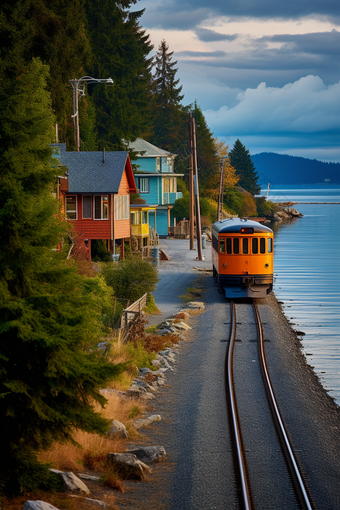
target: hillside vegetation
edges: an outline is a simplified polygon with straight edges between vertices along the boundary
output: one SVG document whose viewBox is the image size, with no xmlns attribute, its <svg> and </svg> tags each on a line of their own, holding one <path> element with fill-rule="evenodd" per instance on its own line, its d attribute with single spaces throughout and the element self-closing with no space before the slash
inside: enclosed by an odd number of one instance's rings
<svg viewBox="0 0 340 510">
<path fill-rule="evenodd" d="M 267 185 L 268 182 L 272 184 L 315 184 L 329 182 L 329 183 L 340 184 L 340 163 L 327 163 L 316 160 L 286 155 L 282 155 L 275 153 L 259 153 L 261 154 L 252 155 L 251 158 L 259 175 L 260 184 Z"/>
</svg>

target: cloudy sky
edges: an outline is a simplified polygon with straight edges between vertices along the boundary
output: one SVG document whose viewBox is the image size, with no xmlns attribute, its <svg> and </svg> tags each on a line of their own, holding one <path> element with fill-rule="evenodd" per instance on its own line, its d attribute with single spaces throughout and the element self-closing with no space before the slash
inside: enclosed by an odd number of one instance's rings
<svg viewBox="0 0 340 510">
<path fill-rule="evenodd" d="M 173 59 L 178 61 L 178 76 L 183 87 L 184 104 L 189 104 L 196 99 L 203 111 L 211 131 L 221 140 L 232 146 L 237 137 L 254 154 L 265 151 L 282 153 L 327 161 L 340 162 L 340 0 L 334 0 L 208 0 L 140 0 L 135 9 L 146 8 L 140 24 L 147 30 L 156 49 L 163 38 L 168 43 L 170 51 L 174 51 Z"/>
</svg>

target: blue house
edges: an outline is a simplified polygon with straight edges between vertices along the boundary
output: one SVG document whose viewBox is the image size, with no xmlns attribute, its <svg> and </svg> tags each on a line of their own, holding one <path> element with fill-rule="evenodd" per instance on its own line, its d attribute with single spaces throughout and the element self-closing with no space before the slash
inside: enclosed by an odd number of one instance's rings
<svg viewBox="0 0 340 510">
<path fill-rule="evenodd" d="M 156 230 L 160 237 L 167 237 L 169 227 L 173 225 L 173 218 L 170 217 L 170 211 L 176 199 L 182 198 L 182 193 L 177 191 L 177 178 L 184 175 L 174 173 L 174 162 L 175 156 L 168 152 L 155 146 L 139 137 L 129 144 L 129 149 L 137 153 L 138 158 L 136 162 L 138 169 L 135 175 L 136 186 L 141 197 L 145 199 L 147 204 L 151 206 L 156 206 L 154 211 L 149 212 L 149 225 Z"/>
</svg>

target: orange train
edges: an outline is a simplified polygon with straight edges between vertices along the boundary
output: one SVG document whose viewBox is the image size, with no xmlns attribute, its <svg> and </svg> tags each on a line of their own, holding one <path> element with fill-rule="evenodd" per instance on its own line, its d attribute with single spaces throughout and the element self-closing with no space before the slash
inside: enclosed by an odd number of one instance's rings
<svg viewBox="0 0 340 510">
<path fill-rule="evenodd" d="M 272 291 L 273 285 L 273 230 L 255 221 L 251 221 L 246 218 L 231 218 L 214 223 L 212 227 L 212 252 L 213 274 L 221 290 L 225 292 L 226 298 L 242 298 L 246 297 L 257 298 L 264 298 Z"/>
</svg>

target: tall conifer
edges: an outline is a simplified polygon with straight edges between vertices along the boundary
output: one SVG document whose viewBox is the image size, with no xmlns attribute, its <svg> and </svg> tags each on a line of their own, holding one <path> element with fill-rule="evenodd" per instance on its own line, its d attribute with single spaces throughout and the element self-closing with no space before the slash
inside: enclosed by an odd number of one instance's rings
<svg viewBox="0 0 340 510">
<path fill-rule="evenodd" d="M 106 402 L 98 390 L 121 368 L 109 364 L 93 347 L 100 337 L 97 305 L 85 292 L 85 279 L 76 274 L 55 249 L 64 229 L 57 217 L 56 200 L 51 196 L 57 168 L 51 164 L 51 150 L 49 146 L 52 135 L 53 119 L 49 94 L 45 89 L 49 71 L 38 58 L 25 68 L 20 67 L 20 73 L 13 79 L 0 77 L 0 205 L 0 420 L 1 424 L 0 447 L 2 458 L 0 465 L 0 491 L 11 493 L 36 489 L 47 476 L 47 469 L 39 464 L 35 456 L 41 449 L 49 447 L 53 441 L 71 441 L 74 428 L 90 431 L 104 432 L 108 422 L 93 411 L 93 402 Z"/>
<path fill-rule="evenodd" d="M 239 185 L 247 191 L 254 195 L 259 193 L 261 188 L 258 183 L 258 174 L 256 171 L 253 163 L 248 149 L 237 139 L 232 149 L 229 154 L 230 160 L 230 164 L 236 169 L 236 174 L 239 178 Z"/>
<path fill-rule="evenodd" d="M 150 129 L 149 103 L 151 96 L 151 67 L 152 59 L 149 55 L 153 48 L 150 41 L 149 37 L 139 25 L 139 19 L 144 11 L 130 12 L 132 6 L 137 3 L 137 0 L 101 0 L 97 3 L 87 0 L 87 9 L 88 29 L 93 55 L 92 64 L 89 71 L 94 77 L 101 78 L 111 77 L 114 82 L 113 86 L 96 85 L 90 92 L 97 111 L 98 134 L 99 144 L 111 150 L 120 150 L 125 148 L 126 142 L 141 136 L 148 136 Z"/>
</svg>

